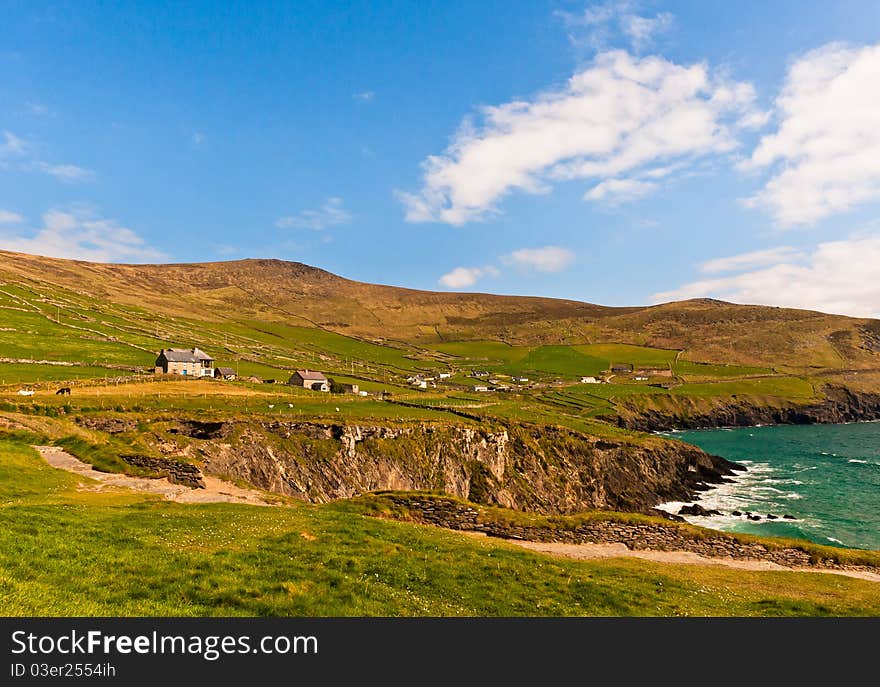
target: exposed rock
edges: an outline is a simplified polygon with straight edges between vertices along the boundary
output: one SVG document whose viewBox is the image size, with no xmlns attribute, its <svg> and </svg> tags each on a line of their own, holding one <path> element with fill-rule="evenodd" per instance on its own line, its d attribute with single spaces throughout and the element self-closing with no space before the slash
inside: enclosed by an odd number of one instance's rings
<svg viewBox="0 0 880 687">
<path fill-rule="evenodd" d="M 744 468 L 693 447 L 655 437 L 638 444 L 603 440 L 564 428 L 512 423 L 474 426 L 439 424 L 359 425 L 251 420 L 214 423 L 206 432 L 222 435 L 225 441 L 207 441 L 195 447 L 208 473 L 245 480 L 261 488 L 320 503 L 378 490 L 438 490 L 477 502 L 546 513 L 570 513 L 596 508 L 650 513 L 656 504 L 668 501 L 691 501 L 697 492 Z M 174 422 L 176 428 L 193 427 L 194 422 Z"/>
<path fill-rule="evenodd" d="M 137 423 L 135 420 L 109 416 L 96 416 L 88 415 L 75 418 L 75 422 L 79 425 L 86 428 L 114 434 L 133 431 L 137 429 Z"/>
<path fill-rule="evenodd" d="M 678 512 L 679 515 L 706 516 L 721 515 L 720 511 L 712 509 L 706 509 L 698 504 L 688 505 L 682 506 Z"/>
<path fill-rule="evenodd" d="M 793 520 L 796 519 L 795 516 L 788 514 L 783 515 L 784 520 L 785 519 Z"/>
<path fill-rule="evenodd" d="M 774 520 L 778 519 L 778 516 L 771 514 L 767 513 L 766 518 L 769 520 Z"/>
<path fill-rule="evenodd" d="M 194 488 L 206 488 L 201 473 L 197 467 L 191 464 L 170 460 L 141 455 L 120 455 L 121 459 L 131 465 L 153 471 L 158 475 L 166 476 L 170 482 Z"/>
<path fill-rule="evenodd" d="M 753 515 L 749 514 L 748 516 L 747 514 L 747 518 L 752 521 L 760 521 L 761 517 L 757 515 Z"/>
<path fill-rule="evenodd" d="M 207 440 L 224 438 L 229 430 L 228 424 L 223 422 L 206 422 L 191 420 L 181 421 L 177 427 L 172 427 L 168 431 L 173 434 L 179 433 L 192 438 Z"/>
<path fill-rule="evenodd" d="M 502 538 L 542 542 L 581 543 L 622 543 L 632 550 L 647 549 L 673 551 L 689 551 L 708 557 L 767 560 L 788 567 L 817 567 L 876 571 L 877 567 L 845 565 L 826 558 L 816 560 L 806 551 L 795 546 L 783 546 L 771 548 L 762 544 L 743 542 L 726 533 L 696 536 L 674 525 L 658 523 L 637 523 L 614 520 L 592 520 L 560 526 L 519 525 L 485 518 L 478 508 L 441 496 L 422 494 L 393 494 L 378 494 L 392 503 L 403 507 L 408 516 L 416 521 L 456 530 L 471 530 Z"/>
<path fill-rule="evenodd" d="M 739 517 L 743 515 L 743 513 L 742 512 L 738 510 L 735 510 L 731 512 L 731 514 L 732 516 Z"/>
<path fill-rule="evenodd" d="M 626 408 L 617 418 L 617 424 L 628 429 L 644 431 L 666 431 L 676 429 L 689 429 L 784 424 L 838 423 L 880 419 L 880 393 L 858 393 L 840 386 L 826 385 L 821 390 L 825 397 L 821 402 L 801 405 L 786 401 L 779 406 L 757 405 L 743 398 L 719 399 L 707 408 L 703 399 L 696 399 L 685 396 L 669 396 L 662 410 L 656 409 Z"/>
</svg>

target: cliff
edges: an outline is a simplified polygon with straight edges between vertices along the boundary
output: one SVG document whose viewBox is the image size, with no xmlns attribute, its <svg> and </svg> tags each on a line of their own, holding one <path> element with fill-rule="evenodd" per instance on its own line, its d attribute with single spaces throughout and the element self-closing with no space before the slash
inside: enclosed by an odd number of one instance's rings
<svg viewBox="0 0 880 687">
<path fill-rule="evenodd" d="M 511 424 L 489 428 L 432 424 L 389 426 L 246 420 L 206 423 L 179 420 L 153 423 L 150 428 L 160 451 L 200 463 L 205 473 L 246 481 L 260 488 L 314 502 L 325 502 L 379 490 L 437 490 L 479 503 L 550 514 L 572 513 L 595 508 L 649 513 L 654 505 L 669 500 L 690 500 L 697 491 L 722 480 L 739 466 L 688 445 L 652 436 L 639 443 L 610 442 L 562 428 Z"/>
<path fill-rule="evenodd" d="M 666 431 L 676 429 L 692 429 L 780 424 L 842 423 L 880 419 L 880 394 L 859 392 L 839 386 L 825 386 L 822 400 L 803 404 L 776 400 L 776 404 L 769 404 L 758 398 L 725 397 L 710 402 L 704 399 L 681 396 L 664 396 L 663 407 L 646 407 L 624 406 L 616 419 L 619 426 L 630 430 L 647 431 Z"/>
</svg>

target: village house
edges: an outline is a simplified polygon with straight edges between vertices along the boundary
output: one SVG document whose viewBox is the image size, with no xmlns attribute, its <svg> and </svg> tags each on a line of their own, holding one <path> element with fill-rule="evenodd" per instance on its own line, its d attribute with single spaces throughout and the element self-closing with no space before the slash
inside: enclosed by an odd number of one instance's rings
<svg viewBox="0 0 880 687">
<path fill-rule="evenodd" d="M 215 375 L 213 358 L 197 348 L 188 349 L 170 348 L 161 350 L 155 362 L 155 374 L 174 374 L 195 377 L 211 377 Z"/>
<path fill-rule="evenodd" d="M 616 363 L 612 365 L 611 370 L 612 373 L 616 373 L 627 374 L 633 372 L 633 365 L 626 363 Z"/>
<path fill-rule="evenodd" d="M 580 378 L 580 382 L 586 384 L 597 384 L 601 382 L 595 376 L 583 376 Z"/>
<path fill-rule="evenodd" d="M 473 388 L 474 392 L 487 392 L 489 391 L 489 387 L 484 385 L 478 385 Z"/>
<path fill-rule="evenodd" d="M 296 370 L 289 380 L 287 384 L 294 386 L 302 387 L 306 389 L 323 392 L 330 392 L 330 386 L 329 381 L 326 376 L 319 372 L 307 370 Z"/>
<path fill-rule="evenodd" d="M 228 381 L 234 381 L 237 377 L 236 373 L 234 369 L 229 367 L 216 367 L 215 370 L 214 376 L 216 379 L 220 379 Z"/>
<path fill-rule="evenodd" d="M 451 373 L 446 372 L 442 372 L 438 374 L 440 380 L 448 379 L 451 377 Z"/>
</svg>

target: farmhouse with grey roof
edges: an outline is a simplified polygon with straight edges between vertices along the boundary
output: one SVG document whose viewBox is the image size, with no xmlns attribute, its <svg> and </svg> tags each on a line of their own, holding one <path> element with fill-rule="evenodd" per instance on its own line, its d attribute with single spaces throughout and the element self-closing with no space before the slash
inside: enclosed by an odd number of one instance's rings
<svg viewBox="0 0 880 687">
<path fill-rule="evenodd" d="M 155 374 L 175 374 L 194 377 L 214 377 L 214 358 L 197 348 L 188 349 L 170 348 L 161 350 L 155 364 Z"/>
<path fill-rule="evenodd" d="M 307 370 L 296 370 L 287 383 L 293 386 L 300 386 L 307 389 L 324 392 L 329 392 L 330 388 L 329 381 L 325 375 L 320 372 Z"/>
</svg>

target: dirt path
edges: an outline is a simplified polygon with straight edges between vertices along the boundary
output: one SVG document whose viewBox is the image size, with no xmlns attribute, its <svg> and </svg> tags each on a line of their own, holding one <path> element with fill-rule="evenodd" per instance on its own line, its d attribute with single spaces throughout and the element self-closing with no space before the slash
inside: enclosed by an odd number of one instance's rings
<svg viewBox="0 0 880 687">
<path fill-rule="evenodd" d="M 665 563 L 696 565 L 714 565 L 744 570 L 765 571 L 786 571 L 813 572 L 842 575 L 880 583 L 880 574 L 865 571 L 808 567 L 788 567 L 769 561 L 706 557 L 689 551 L 633 550 L 621 543 L 583 544 L 550 543 L 516 540 L 504 540 L 530 550 L 552 555 L 580 560 L 587 560 L 626 557 Z"/>
<path fill-rule="evenodd" d="M 78 488 L 82 491 L 103 491 L 108 489 L 123 488 L 160 496 L 172 501 L 191 504 L 225 502 L 267 506 L 273 504 L 266 501 L 266 495 L 258 491 L 239 487 L 214 477 L 202 475 L 206 489 L 194 489 L 170 482 L 166 479 L 151 479 L 96 471 L 92 467 L 56 446 L 33 446 L 50 466 L 80 475 L 95 481 L 97 484 L 85 483 Z"/>
</svg>

